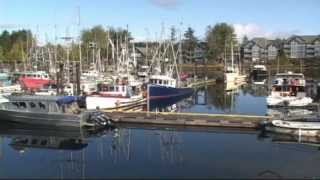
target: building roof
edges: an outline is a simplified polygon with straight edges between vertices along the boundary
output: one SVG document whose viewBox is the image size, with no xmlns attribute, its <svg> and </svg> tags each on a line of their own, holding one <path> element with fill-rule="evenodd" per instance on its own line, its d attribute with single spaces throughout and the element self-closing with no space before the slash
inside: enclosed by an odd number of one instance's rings
<svg viewBox="0 0 320 180">
<path fill-rule="evenodd" d="M 302 42 L 310 44 L 312 44 L 315 40 L 320 39 L 320 35 L 304 35 L 302 36 L 295 35 L 291 36 L 290 38 L 288 38 L 286 42 L 289 43 L 290 41 L 295 39 L 302 43 Z"/>
<path fill-rule="evenodd" d="M 255 45 L 257 45 L 261 48 L 265 49 L 269 47 L 271 45 L 275 46 L 277 48 L 281 48 L 282 44 L 282 40 L 278 39 L 274 40 L 266 39 L 267 38 L 262 38 L 258 37 L 260 38 L 254 38 L 243 45 L 243 47 L 246 47 L 251 48 Z"/>
</svg>

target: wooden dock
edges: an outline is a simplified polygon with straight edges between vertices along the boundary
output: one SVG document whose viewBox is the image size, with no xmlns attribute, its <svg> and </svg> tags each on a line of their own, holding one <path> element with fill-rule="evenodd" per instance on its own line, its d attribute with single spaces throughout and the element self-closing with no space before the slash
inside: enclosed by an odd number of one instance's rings
<svg viewBox="0 0 320 180">
<path fill-rule="evenodd" d="M 116 111 L 104 110 L 107 116 L 108 116 L 116 123 L 124 123 L 152 125 L 159 125 L 182 126 L 191 126 L 214 127 L 221 127 L 244 128 L 258 128 L 261 121 L 271 119 L 271 116 L 258 116 L 252 115 L 230 114 L 214 114 L 192 113 L 183 113 L 161 112 L 136 112 Z"/>
</svg>

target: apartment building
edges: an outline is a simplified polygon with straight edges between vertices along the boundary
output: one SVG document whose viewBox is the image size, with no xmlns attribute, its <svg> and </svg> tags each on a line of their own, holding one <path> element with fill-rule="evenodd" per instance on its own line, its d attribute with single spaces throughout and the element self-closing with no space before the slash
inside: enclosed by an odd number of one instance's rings
<svg viewBox="0 0 320 180">
<path fill-rule="evenodd" d="M 320 57 L 320 35 L 312 35 L 298 36 L 294 35 L 284 40 L 269 40 L 265 38 L 254 38 L 242 45 L 242 56 L 245 61 L 251 61 L 253 62 L 260 61 L 264 62 L 270 60 L 276 59 L 277 56 L 280 49 L 283 49 L 286 54 L 288 58 L 294 59 L 301 58 L 315 58 Z"/>
<path fill-rule="evenodd" d="M 286 40 L 283 46 L 285 52 L 288 58 L 296 59 L 297 58 L 311 58 L 320 57 L 320 35 L 317 36 L 313 35 L 298 36 L 294 35 L 296 36 L 292 36 Z"/>
<path fill-rule="evenodd" d="M 281 43 L 277 40 L 269 40 L 265 38 L 253 38 L 253 39 L 244 44 L 243 43 L 242 50 L 243 54 L 242 57 L 243 57 L 245 61 L 260 62 L 264 62 L 268 60 L 276 59 L 278 52 L 278 51 L 281 47 Z"/>
</svg>

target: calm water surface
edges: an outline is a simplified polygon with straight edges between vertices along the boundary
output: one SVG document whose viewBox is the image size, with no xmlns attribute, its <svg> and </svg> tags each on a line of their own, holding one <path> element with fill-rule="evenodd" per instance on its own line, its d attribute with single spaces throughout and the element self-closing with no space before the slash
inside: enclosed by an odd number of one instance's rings
<svg viewBox="0 0 320 180">
<path fill-rule="evenodd" d="M 313 178 L 320 177 L 320 151 L 317 143 L 319 139 L 296 139 L 292 137 L 268 134 L 258 131 L 249 131 L 230 129 L 218 129 L 214 128 L 204 129 L 186 129 L 167 127 L 151 127 L 127 125 L 122 125 L 113 129 L 106 129 L 92 132 L 78 129 L 55 129 L 39 128 L 10 124 L 3 124 L 0 129 L 0 178 L 108 178 L 121 177 L 164 178 L 168 177 L 179 178 L 259 178 L 288 178 L 292 177 L 301 178 Z M 165 109 L 156 109 L 162 111 L 176 111 L 214 113 L 235 113 L 264 115 L 266 111 L 266 104 L 265 97 L 267 93 L 266 87 L 260 86 L 248 85 L 225 92 L 225 85 L 217 85 L 199 89 L 195 95 Z M 310 142 L 305 144 L 300 142 Z"/>
</svg>

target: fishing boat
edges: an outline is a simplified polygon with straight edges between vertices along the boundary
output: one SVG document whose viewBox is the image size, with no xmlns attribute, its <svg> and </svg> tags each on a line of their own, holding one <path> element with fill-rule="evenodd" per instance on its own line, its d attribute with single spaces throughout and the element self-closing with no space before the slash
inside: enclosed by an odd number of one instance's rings
<svg viewBox="0 0 320 180">
<path fill-rule="evenodd" d="M 257 64 L 259 65 L 254 65 L 252 70 L 251 72 L 251 76 L 256 77 L 266 77 L 267 75 L 267 69 L 265 65 Z"/>
<path fill-rule="evenodd" d="M 142 89 L 142 84 L 129 84 L 128 81 L 124 80 L 117 80 L 114 82 L 102 82 L 98 84 L 98 86 L 97 91 L 91 94 L 86 97 L 86 108 L 90 110 L 95 109 L 108 109 L 117 108 L 121 106 L 130 105 L 130 104 L 139 102 L 143 100 Z"/>
<path fill-rule="evenodd" d="M 278 133 L 295 135 L 302 136 L 320 136 L 320 122 L 318 121 L 296 121 L 278 120 L 272 120 L 271 122 L 271 126 L 267 126 L 266 128 L 269 132 L 270 131 Z"/>
<path fill-rule="evenodd" d="M 149 101 L 150 100 L 164 100 L 173 98 L 176 99 L 182 99 L 189 96 L 193 93 L 193 88 L 183 87 L 179 88 L 176 84 L 176 80 L 170 77 L 163 75 L 151 75 L 150 78 L 147 91 Z"/>
<path fill-rule="evenodd" d="M 150 101 L 162 99 L 162 100 L 166 100 L 172 98 L 189 97 L 193 92 L 193 88 L 187 87 L 182 87 L 180 81 L 180 76 L 177 64 L 177 61 L 175 57 L 170 59 L 166 57 L 166 53 L 163 53 L 160 57 L 160 59 L 153 59 L 152 66 L 153 64 L 153 72 L 149 76 L 149 82 L 147 88 L 147 99 Z M 175 54 L 174 49 L 172 44 L 167 44 L 167 48 L 171 47 L 173 54 Z"/>
<path fill-rule="evenodd" d="M 42 71 L 38 71 L 36 72 L 28 72 L 14 73 L 14 77 L 15 76 L 22 87 L 22 88 L 27 89 L 39 89 L 43 87 L 45 85 L 53 82 L 54 81 L 50 80 L 49 76 L 46 72 Z"/>
<path fill-rule="evenodd" d="M 80 110 L 77 103 L 77 97 L 73 96 L 8 96 L 8 102 L 4 102 L 0 104 L 0 114 L 1 120 L 29 124 L 41 125 L 58 126 L 63 126 L 80 127 L 84 126 L 91 127 L 102 126 L 107 125 L 108 119 L 105 115 L 100 112 L 96 111 L 92 111 Z"/>
<path fill-rule="evenodd" d="M 307 97 L 305 89 L 306 83 L 304 76 L 302 73 L 295 73 L 288 71 L 290 72 L 284 73 L 278 73 L 276 74 L 272 84 L 272 89 L 271 93 L 267 98 L 267 105 L 270 106 L 305 106 L 313 102 L 312 98 L 308 97 Z"/>
</svg>

